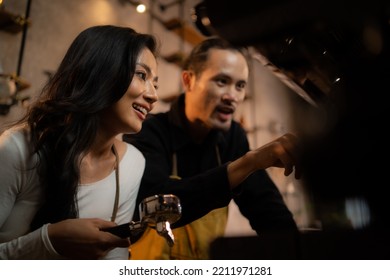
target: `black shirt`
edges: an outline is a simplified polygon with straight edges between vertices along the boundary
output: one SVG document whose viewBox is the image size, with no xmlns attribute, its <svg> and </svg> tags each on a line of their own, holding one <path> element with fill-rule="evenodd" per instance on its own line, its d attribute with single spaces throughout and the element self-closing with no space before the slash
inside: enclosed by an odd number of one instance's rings
<svg viewBox="0 0 390 280">
<path fill-rule="evenodd" d="M 233 197 L 241 212 L 249 221 L 253 229 L 259 233 L 263 230 L 296 229 L 296 225 L 291 213 L 286 206 L 278 189 L 264 170 L 258 171 L 249 176 L 233 193 L 230 189 L 227 172 L 227 163 L 240 157 L 250 150 L 246 134 L 240 124 L 233 121 L 230 130 L 225 132 L 215 130 L 211 131 L 204 141 L 200 144 L 193 141 L 186 131 L 186 124 L 187 120 L 184 113 L 184 93 L 172 105 L 170 111 L 164 113 L 150 114 L 144 122 L 142 130 L 138 134 L 124 135 L 123 140 L 136 146 L 144 155 L 146 159 L 146 165 L 137 200 L 137 205 L 145 197 L 156 194 L 175 194 L 180 198 L 182 209 L 182 216 L 179 221 L 172 225 L 175 228 L 189 223 L 201 217 L 214 209 L 227 206 Z M 182 178 L 179 180 L 170 178 L 172 171 L 174 153 L 177 160 L 177 174 Z M 219 163 L 217 153 L 219 153 L 221 163 Z"/>
</svg>

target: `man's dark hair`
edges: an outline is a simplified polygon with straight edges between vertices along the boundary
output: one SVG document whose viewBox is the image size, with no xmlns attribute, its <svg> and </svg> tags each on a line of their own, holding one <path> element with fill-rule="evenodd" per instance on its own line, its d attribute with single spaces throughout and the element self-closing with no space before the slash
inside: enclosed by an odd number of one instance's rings
<svg viewBox="0 0 390 280">
<path fill-rule="evenodd" d="M 235 46 L 223 39 L 218 37 L 211 37 L 204 40 L 193 48 L 191 52 L 184 62 L 183 67 L 184 70 L 192 70 L 197 77 L 206 67 L 206 63 L 208 59 L 209 51 L 212 49 L 230 50 L 240 52 L 246 59 L 247 55 L 246 52 L 246 48 L 242 47 Z"/>
</svg>

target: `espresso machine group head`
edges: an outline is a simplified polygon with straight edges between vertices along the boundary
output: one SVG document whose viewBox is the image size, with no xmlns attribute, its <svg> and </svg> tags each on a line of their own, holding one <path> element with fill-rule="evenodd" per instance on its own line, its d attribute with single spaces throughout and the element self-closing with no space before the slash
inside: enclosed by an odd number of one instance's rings
<svg viewBox="0 0 390 280">
<path fill-rule="evenodd" d="M 122 238 L 136 236 L 143 232 L 148 227 L 154 228 L 157 232 L 160 235 L 166 239 L 169 246 L 174 246 L 174 237 L 170 225 L 180 219 L 182 210 L 179 198 L 172 194 L 160 194 L 145 198 L 139 205 L 140 221 L 127 223 L 115 227 L 104 229 L 103 230 L 114 234 Z"/>
</svg>

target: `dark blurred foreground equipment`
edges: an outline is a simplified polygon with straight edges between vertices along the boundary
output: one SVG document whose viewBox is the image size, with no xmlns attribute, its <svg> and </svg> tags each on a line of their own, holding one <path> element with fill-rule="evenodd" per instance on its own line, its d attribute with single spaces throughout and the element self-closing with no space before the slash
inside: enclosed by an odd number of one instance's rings
<svg viewBox="0 0 390 280">
<path fill-rule="evenodd" d="M 299 95 L 311 103 L 323 120 L 318 131 L 302 131 L 305 149 L 302 159 L 304 168 L 304 183 L 313 196 L 314 210 L 322 223 L 324 231 L 313 236 L 319 240 L 325 238 L 332 239 L 324 232 L 340 230 L 340 237 L 348 229 L 370 230 L 370 233 L 359 235 L 359 241 L 367 240 L 368 245 L 376 237 L 371 231 L 384 232 L 390 228 L 389 219 L 390 215 L 389 176 L 389 144 L 386 136 L 390 118 L 386 95 L 390 92 L 390 1 L 380 0 L 345 1 L 327 0 L 268 0 L 256 1 L 206 0 L 195 6 L 196 24 L 205 35 L 217 35 L 226 39 L 236 45 L 253 47 L 259 54 L 265 66 L 273 68 L 276 74 L 289 82 Z M 357 225 L 346 224 L 330 217 L 335 214 L 345 215 L 347 203 L 361 215 L 361 222 Z M 382 245 L 383 250 L 390 250 L 389 241 Z M 381 246 L 374 246 L 377 250 Z"/>
<path fill-rule="evenodd" d="M 390 260 L 389 241 L 390 230 L 364 230 L 348 230 L 326 231 L 309 231 L 298 234 L 278 233 L 265 233 L 259 237 L 255 236 L 243 237 L 227 237 L 215 239 L 210 247 L 210 259 L 227 260 Z"/>
</svg>

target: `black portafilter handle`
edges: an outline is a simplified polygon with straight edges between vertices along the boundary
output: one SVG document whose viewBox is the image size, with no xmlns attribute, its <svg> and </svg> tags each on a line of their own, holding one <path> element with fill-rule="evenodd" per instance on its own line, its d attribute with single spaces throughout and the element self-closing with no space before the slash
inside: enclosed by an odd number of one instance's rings
<svg viewBox="0 0 390 280">
<path fill-rule="evenodd" d="M 132 221 L 132 222 L 119 225 L 114 227 L 102 229 L 102 231 L 108 232 L 118 236 L 122 238 L 126 238 L 129 237 L 130 239 L 135 238 L 146 229 L 146 224 L 144 224 L 140 222 L 136 222 Z"/>
<path fill-rule="evenodd" d="M 169 224 L 176 222 L 181 216 L 181 206 L 179 198 L 172 194 L 158 194 L 160 195 L 155 195 L 145 198 L 139 205 L 139 209 L 141 220 L 137 222 L 132 221 L 129 223 L 123 224 L 110 228 L 102 229 L 102 231 L 109 232 L 122 238 L 126 238 L 129 237 L 132 243 L 139 239 L 148 226 L 155 229 L 157 233 L 165 238 L 170 246 L 172 246 L 174 241 L 174 237 Z"/>
</svg>

